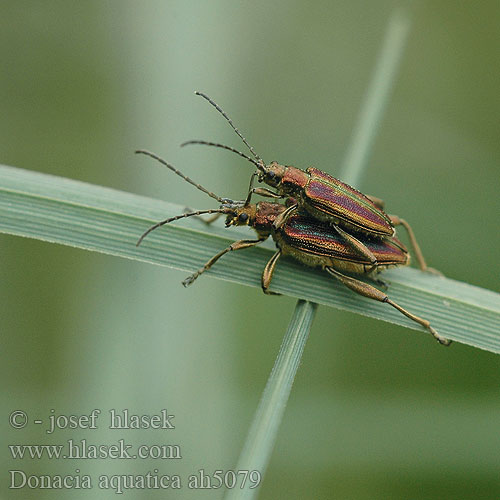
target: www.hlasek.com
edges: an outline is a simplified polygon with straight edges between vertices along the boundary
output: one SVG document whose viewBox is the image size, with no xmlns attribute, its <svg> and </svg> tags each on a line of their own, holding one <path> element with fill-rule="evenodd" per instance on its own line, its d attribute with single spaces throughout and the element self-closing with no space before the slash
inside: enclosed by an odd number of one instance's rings
<svg viewBox="0 0 500 500">
<path fill-rule="evenodd" d="M 158 468 L 141 475 L 126 474 L 120 475 L 108 475 L 102 474 L 95 478 L 87 474 L 81 474 L 80 469 L 75 469 L 75 473 L 66 475 L 30 475 L 21 470 L 9 470 L 10 482 L 9 489 L 20 489 L 24 488 L 33 489 L 91 489 L 96 486 L 100 489 L 112 490 L 117 494 L 121 494 L 129 490 L 180 489 L 184 487 L 191 489 L 211 489 L 228 488 L 253 489 L 259 486 L 261 479 L 260 471 L 237 470 L 215 470 L 211 474 L 201 469 L 183 479 L 177 474 L 170 475 L 160 474 Z"/>
<path fill-rule="evenodd" d="M 180 444 L 159 444 L 147 445 L 143 444 L 135 447 L 131 444 L 127 444 L 124 439 L 119 439 L 116 443 L 110 444 L 94 444 L 90 443 L 85 439 L 78 440 L 68 439 L 65 444 L 56 444 L 46 445 L 36 444 L 24 445 L 18 444 L 8 445 L 12 459 L 21 459 L 25 458 L 34 459 L 40 459 L 44 458 L 51 459 L 160 459 L 164 460 L 173 459 L 181 459 L 182 457 Z"/>
</svg>

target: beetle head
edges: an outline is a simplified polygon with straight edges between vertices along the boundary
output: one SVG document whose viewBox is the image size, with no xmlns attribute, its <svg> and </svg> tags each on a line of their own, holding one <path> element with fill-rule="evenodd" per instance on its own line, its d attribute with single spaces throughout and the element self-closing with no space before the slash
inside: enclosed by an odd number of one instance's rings
<svg viewBox="0 0 500 500">
<path fill-rule="evenodd" d="M 254 222 L 256 213 L 256 204 L 244 204 L 244 202 L 231 202 L 223 205 L 224 213 L 228 215 L 226 215 L 225 227 L 236 226 L 246 226 L 244 225 L 252 226 Z"/>
<path fill-rule="evenodd" d="M 259 182 L 263 182 L 268 185 L 272 187 L 277 187 L 281 182 L 286 171 L 287 167 L 281 165 L 274 161 L 267 165 L 264 166 L 260 169 L 258 177 Z"/>
</svg>

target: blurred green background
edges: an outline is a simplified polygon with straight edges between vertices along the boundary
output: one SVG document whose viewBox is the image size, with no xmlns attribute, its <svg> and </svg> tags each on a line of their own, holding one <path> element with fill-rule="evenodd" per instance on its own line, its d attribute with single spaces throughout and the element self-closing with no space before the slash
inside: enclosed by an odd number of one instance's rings
<svg viewBox="0 0 500 500">
<path fill-rule="evenodd" d="M 222 196 L 241 197 L 247 186 L 251 166 L 234 156 L 207 148 L 178 148 L 185 139 L 204 138 L 243 147 L 224 120 L 192 91 L 203 90 L 220 103 L 264 159 L 304 167 L 313 165 L 337 176 L 392 11 L 400 2 L 211 1 L 151 1 L 61 2 L 0 2 L 0 163 L 105 185 L 204 209 L 214 203 L 167 171 L 134 157 L 133 150 L 140 147 L 155 151 Z M 185 273 L 45 243 L 0 234 L 0 292 L 2 441 L 0 498 L 111 498 L 114 492 L 97 488 L 98 474 L 178 474 L 185 478 L 198 470 L 233 469 L 296 301 L 204 277 L 188 290 L 180 285 Z M 498 356 L 459 344 L 443 349 L 424 333 L 321 307 L 304 354 L 260 499 L 500 498 L 500 364 Z M 452 278 L 499 291 L 500 140 L 499 53 L 500 4 L 495 0 L 472 3 L 448 1 L 413 3 L 413 23 L 406 50 L 361 188 L 386 200 L 387 210 L 405 217 L 412 224 L 429 263 Z M 181 445 L 183 460 L 12 460 L 6 443 L 65 443 L 69 438 L 96 444 L 118 442 Z M 61 430 L 49 436 L 37 425 L 14 431 L 8 424 L 8 413 L 20 409 L 45 421 L 53 408 L 56 414 L 89 414 L 95 407 L 103 411 L 99 430 Z M 92 474 L 93 490 L 7 490 L 10 469 L 33 474 Z M 112 408 L 153 415 L 165 407 L 175 417 L 176 430 L 107 430 L 107 411 Z M 222 490 L 187 490 L 129 490 L 127 498 L 221 498 Z"/>
</svg>

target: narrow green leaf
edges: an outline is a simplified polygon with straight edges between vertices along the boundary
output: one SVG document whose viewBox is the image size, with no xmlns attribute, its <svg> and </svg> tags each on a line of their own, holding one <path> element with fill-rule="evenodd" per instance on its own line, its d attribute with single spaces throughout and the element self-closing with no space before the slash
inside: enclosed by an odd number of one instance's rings
<svg viewBox="0 0 500 500">
<path fill-rule="evenodd" d="M 299 300 L 293 314 L 272 371 L 269 377 L 254 417 L 238 462 L 235 470 L 258 471 L 263 478 L 269 461 L 293 383 L 316 311 L 318 305 L 303 300 Z M 252 488 L 252 483 L 248 481 L 244 488 L 228 489 L 225 500 L 249 500 L 255 498 L 259 490 L 258 488 Z"/>
<path fill-rule="evenodd" d="M 183 207 L 148 198 L 76 181 L 0 165 L 0 231 L 8 233 L 72 246 L 171 267 L 191 272 L 197 269 L 214 254 L 236 239 L 252 234 L 248 228 L 235 228 L 225 229 L 216 223 L 208 227 L 200 221 L 186 219 L 155 231 L 138 248 L 134 245 L 142 232 L 152 223 L 183 212 Z M 442 336 L 493 352 L 500 352 L 500 295 L 496 293 L 456 281 L 423 273 L 414 268 L 387 270 L 382 277 L 389 285 L 388 293 L 391 298 L 416 314 L 428 319 Z M 273 291 L 325 305 L 336 307 L 420 330 L 419 326 L 388 306 L 359 296 L 337 283 L 324 272 L 304 267 L 284 258 L 278 267 L 271 287 Z M 200 279 L 205 279 L 209 276 L 260 288 L 260 275 L 272 252 L 273 244 L 266 242 L 264 246 L 228 254 Z"/>
</svg>

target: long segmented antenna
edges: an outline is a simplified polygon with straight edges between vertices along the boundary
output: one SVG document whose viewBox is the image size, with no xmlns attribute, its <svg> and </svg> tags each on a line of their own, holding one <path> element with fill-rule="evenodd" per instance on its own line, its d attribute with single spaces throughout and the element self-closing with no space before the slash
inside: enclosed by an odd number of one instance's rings
<svg viewBox="0 0 500 500">
<path fill-rule="evenodd" d="M 156 160 L 160 163 L 168 168 L 176 174 L 192 185 L 212 198 L 215 199 L 221 203 L 225 203 L 228 201 L 226 198 L 222 198 L 218 196 L 214 193 L 208 190 L 185 175 L 170 164 L 155 154 L 146 150 L 138 150 L 134 152 L 138 154 L 143 154 L 151 157 Z"/>
<path fill-rule="evenodd" d="M 223 208 L 221 209 L 213 209 L 197 211 L 183 214 L 166 219 L 155 224 L 145 231 L 141 236 L 137 242 L 135 246 L 139 246 L 147 235 L 154 230 L 164 225 L 180 219 L 192 216 L 197 216 L 206 214 L 221 213 L 226 213 L 227 209 Z"/>
<path fill-rule="evenodd" d="M 219 143 L 201 140 L 191 140 L 185 142 L 181 144 L 181 148 L 187 145 L 191 145 L 195 144 L 200 145 L 204 145 L 218 147 L 235 153 L 252 163 L 261 171 L 263 170 L 262 164 L 247 155 L 236 149 L 226 145 Z"/>
<path fill-rule="evenodd" d="M 207 100 L 211 105 L 217 109 L 228 122 L 235 132 L 241 138 L 244 143 L 249 149 L 257 161 L 261 163 L 261 165 L 265 163 L 263 161 L 253 148 L 247 141 L 237 128 L 229 117 L 218 104 L 205 94 L 195 90 L 195 94 L 200 96 Z"/>
</svg>

